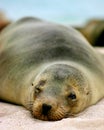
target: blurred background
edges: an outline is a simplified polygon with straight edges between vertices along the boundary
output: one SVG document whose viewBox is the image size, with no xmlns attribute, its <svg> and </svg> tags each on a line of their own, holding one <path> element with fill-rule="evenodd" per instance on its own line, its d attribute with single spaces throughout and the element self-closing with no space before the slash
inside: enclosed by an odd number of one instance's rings
<svg viewBox="0 0 104 130">
<path fill-rule="evenodd" d="M 5 12 L 9 18 L 15 20 L 25 16 L 34 16 L 38 17 L 52 21 L 65 24 L 77 25 L 81 25 L 89 19 L 96 18 L 102 19 L 104 16 L 104 0 L 0 0 L 0 10 L 6 11 Z"/>
<path fill-rule="evenodd" d="M 1 28 L 2 30 L 9 22 L 10 21 L 6 21 L 4 16 L 6 13 L 7 19 L 11 19 L 9 20 L 14 21 L 21 18 L 22 17 L 29 16 L 33 16 L 37 17 L 58 23 L 64 24 L 67 25 L 71 25 L 81 32 L 88 40 L 92 45 L 104 46 L 104 0 L 0 0 L 0 11 L 3 11 L 4 13 L 3 15 L 1 12 L 0 19 L 0 25 L 2 25 Z"/>
</svg>

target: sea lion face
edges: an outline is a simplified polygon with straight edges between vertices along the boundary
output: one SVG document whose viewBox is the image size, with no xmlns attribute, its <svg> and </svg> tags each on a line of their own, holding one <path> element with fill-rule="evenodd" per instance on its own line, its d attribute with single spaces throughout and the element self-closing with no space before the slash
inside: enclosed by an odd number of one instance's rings
<svg viewBox="0 0 104 130">
<path fill-rule="evenodd" d="M 38 77 L 34 82 L 32 85 L 34 86 L 34 102 L 32 106 L 32 113 L 36 119 L 37 118 L 43 120 L 59 120 L 66 117 L 71 116 L 81 111 L 85 108 L 87 103 L 89 100 L 89 95 L 88 97 L 89 92 L 88 87 L 88 83 L 87 83 L 85 78 L 80 71 L 72 67 L 67 65 L 63 65 L 59 64 L 60 65 L 54 65 L 50 67 L 43 72 Z"/>
</svg>

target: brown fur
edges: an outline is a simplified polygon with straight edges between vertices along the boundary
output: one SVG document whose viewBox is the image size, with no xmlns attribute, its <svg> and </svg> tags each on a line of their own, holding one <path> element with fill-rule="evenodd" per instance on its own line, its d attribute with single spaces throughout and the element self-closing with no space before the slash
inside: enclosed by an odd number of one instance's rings
<svg viewBox="0 0 104 130">
<path fill-rule="evenodd" d="M 0 32 L 7 26 L 8 26 L 11 22 L 5 15 L 1 10 L 0 13 Z"/>
</svg>

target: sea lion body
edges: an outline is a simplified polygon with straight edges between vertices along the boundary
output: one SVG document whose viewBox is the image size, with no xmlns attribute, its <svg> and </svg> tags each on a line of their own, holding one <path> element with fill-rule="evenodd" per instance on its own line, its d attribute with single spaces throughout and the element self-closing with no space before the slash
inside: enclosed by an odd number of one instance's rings
<svg viewBox="0 0 104 130">
<path fill-rule="evenodd" d="M 31 111 L 36 118 L 44 120 L 58 120 L 68 116 L 66 115 L 73 115 L 80 112 L 87 107 L 95 103 L 99 100 L 104 97 L 104 79 L 103 81 L 104 73 L 103 69 L 104 67 L 104 63 L 101 55 L 94 50 L 87 42 L 82 36 L 82 35 L 72 28 L 44 21 L 39 19 L 33 18 L 24 18 L 12 24 L 3 30 L 0 36 L 0 99 L 17 104 L 23 105 L 24 106 Z"/>
</svg>

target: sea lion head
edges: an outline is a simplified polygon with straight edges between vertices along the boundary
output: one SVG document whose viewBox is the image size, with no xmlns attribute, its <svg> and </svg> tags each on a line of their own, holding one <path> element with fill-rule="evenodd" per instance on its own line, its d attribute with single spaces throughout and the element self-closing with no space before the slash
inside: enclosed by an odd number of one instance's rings
<svg viewBox="0 0 104 130">
<path fill-rule="evenodd" d="M 64 64 L 56 64 L 48 67 L 40 74 L 38 76 L 33 83 L 32 86 L 34 86 L 34 96 L 33 94 L 34 101 L 32 105 L 32 114 L 33 114 L 35 118 L 43 120 L 59 120 L 63 118 L 71 116 L 83 110 L 87 105 L 89 101 L 89 86 L 86 78 L 83 73 L 78 70 L 78 69 L 68 65 Z"/>
</svg>

